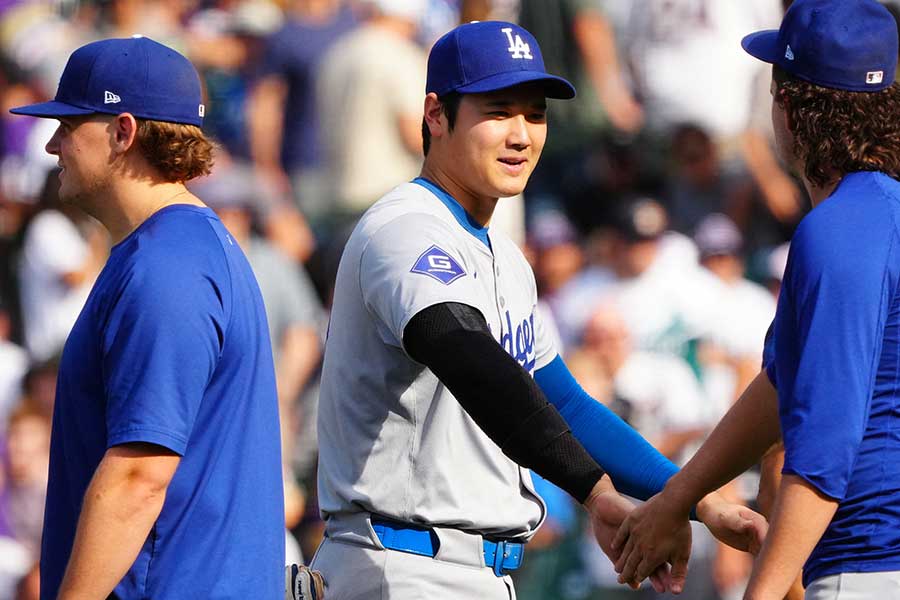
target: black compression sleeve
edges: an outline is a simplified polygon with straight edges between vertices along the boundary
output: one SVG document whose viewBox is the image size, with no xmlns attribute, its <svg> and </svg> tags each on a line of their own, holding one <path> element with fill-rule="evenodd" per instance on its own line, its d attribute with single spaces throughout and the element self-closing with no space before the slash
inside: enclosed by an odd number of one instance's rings
<svg viewBox="0 0 900 600">
<path fill-rule="evenodd" d="M 494 339 L 482 314 L 470 306 L 456 303 L 443 303 L 424 309 L 410 320 L 404 331 L 404 345 L 409 356 L 428 367 L 453 394 L 464 409 L 487 435 L 515 462 L 536 472 L 566 491 L 580 502 L 584 502 L 603 471 L 572 435 L 565 421 L 545 397 L 531 376 Z"/>
</svg>

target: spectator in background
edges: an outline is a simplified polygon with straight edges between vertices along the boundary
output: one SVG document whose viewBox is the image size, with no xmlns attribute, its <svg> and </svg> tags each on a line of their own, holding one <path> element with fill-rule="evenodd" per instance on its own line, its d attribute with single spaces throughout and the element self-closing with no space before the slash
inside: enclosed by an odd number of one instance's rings
<svg viewBox="0 0 900 600">
<path fill-rule="evenodd" d="M 743 53 L 739 41 L 748 31 L 775 27 L 780 20 L 781 8 L 779 0 L 764 0 L 756 2 L 722 2 L 710 0 L 649 0 L 639 3 L 632 3 L 626 17 L 620 24 L 619 33 L 637 94 L 647 117 L 648 129 L 664 140 L 677 124 L 687 122 L 699 124 L 713 139 L 727 168 L 747 170 L 761 191 L 768 212 L 779 222 L 793 226 L 801 217 L 802 195 L 798 186 L 787 174 L 776 158 L 768 139 L 771 127 L 759 128 L 754 114 L 767 113 L 768 102 L 759 100 L 755 92 L 762 77 L 768 80 L 767 72 Z"/>
<path fill-rule="evenodd" d="M 717 304 L 726 318 L 721 319 L 704 341 L 700 355 L 705 388 L 716 410 L 716 423 L 727 411 L 733 402 L 759 372 L 759 363 L 766 331 L 775 314 L 775 301 L 765 288 L 744 278 L 745 266 L 742 255 L 743 239 L 735 224 L 725 214 L 710 214 L 699 223 L 694 238 L 700 254 L 700 264 L 720 282 Z"/>
<path fill-rule="evenodd" d="M 409 180 L 416 176 L 422 165 L 422 92 L 425 88 L 426 54 L 414 41 L 425 6 L 425 0 L 365 0 L 370 13 L 364 24 L 335 43 L 322 60 L 318 73 L 318 105 L 325 155 L 329 205 L 328 216 L 330 224 L 340 226 L 353 221 L 382 195 L 400 182 Z"/>
<path fill-rule="evenodd" d="M 26 349 L 35 361 L 45 361 L 61 351 L 67 336 L 86 300 L 91 287 L 105 260 L 108 250 L 108 237 L 99 225 L 79 209 L 58 202 L 59 180 L 55 171 L 49 174 L 41 202 L 43 208 L 27 225 L 19 272 Z"/>
<path fill-rule="evenodd" d="M 611 406 L 662 453 L 675 462 L 681 461 L 690 444 L 702 437 L 712 423 L 706 399 L 692 370 L 682 359 L 671 355 L 637 350 L 633 343 L 630 331 L 622 315 L 615 305 L 611 303 L 601 305 L 594 311 L 585 331 L 582 350 L 611 383 Z"/>
<path fill-rule="evenodd" d="M 562 0 L 554 2 L 543 0 L 521 0 L 519 23 L 533 33 L 544 51 L 544 59 L 548 70 L 561 75 L 574 83 L 579 92 L 575 99 L 565 102 L 552 102 L 550 114 L 555 133 L 548 137 L 540 165 L 536 169 L 527 191 L 529 217 L 547 208 L 577 210 L 570 205 L 578 202 L 569 191 L 583 188 L 582 179 L 591 176 L 583 171 L 587 156 L 609 135 L 616 132 L 630 134 L 640 130 L 644 116 L 627 83 L 617 50 L 613 28 L 603 8 L 604 0 Z M 575 179 L 562 186 L 563 180 Z"/>
<path fill-rule="evenodd" d="M 690 239 L 667 230 L 667 215 L 659 202 L 646 198 L 633 198 L 622 205 L 617 212 L 613 227 L 604 233 L 598 263 L 585 270 L 562 289 L 553 305 L 564 343 L 571 345 L 579 341 L 591 316 L 598 306 L 608 301 L 615 305 L 623 317 L 638 349 L 675 354 L 686 358 L 691 354 L 693 342 L 715 326 L 716 310 L 713 278 L 700 270 L 696 263 L 696 251 Z"/>
<path fill-rule="evenodd" d="M 695 124 L 685 123 L 676 127 L 671 136 L 671 160 L 673 168 L 664 192 L 664 199 L 672 219 L 672 229 L 686 235 L 693 235 L 699 222 L 710 213 L 724 213 L 733 215 L 752 201 L 753 185 L 748 176 L 726 171 L 722 166 L 717 148 L 706 130 Z"/>
<path fill-rule="evenodd" d="M 204 123 L 204 132 L 215 139 L 231 156 L 248 161 L 251 156 L 249 136 L 248 116 L 252 114 L 247 107 L 251 84 L 259 69 L 267 38 L 282 26 L 284 17 L 278 6 L 268 0 L 219 0 L 191 16 L 186 27 L 190 58 L 197 68 L 205 84 L 208 108 Z"/>
<path fill-rule="evenodd" d="M 59 364 L 58 355 L 46 361 L 40 362 L 32 362 L 23 379 L 23 395 L 29 403 L 39 407 L 49 414 L 53 412 L 58 375 Z"/>
<path fill-rule="evenodd" d="M 356 18 L 344 0 L 291 0 L 288 4 L 284 25 L 265 40 L 265 49 L 247 110 L 250 145 L 253 161 L 260 172 L 282 190 L 292 189 L 297 203 L 307 218 L 315 223 L 329 207 L 330 198 L 325 193 L 325 175 L 323 171 L 323 135 L 332 135 L 331 131 L 322 128 L 316 101 L 316 75 L 321 59 L 335 42 L 356 27 Z"/>
<path fill-rule="evenodd" d="M 579 242 L 576 230 L 563 213 L 556 210 L 547 210 L 535 215 L 528 233 L 526 250 L 530 253 L 529 258 L 535 274 L 539 295 L 544 302 L 551 302 L 559 290 L 577 274 L 584 265 L 584 255 Z"/>
<path fill-rule="evenodd" d="M 28 356 L 24 349 L 15 344 L 10 340 L 11 328 L 11 318 L 0 298 L 0 433 L 4 430 L 7 416 L 19 398 L 22 392 L 22 383 L 28 368 L 29 362 Z"/>
<path fill-rule="evenodd" d="M 15 538 L 10 516 L 9 495 L 9 479 L 6 442 L 4 433 L 0 433 L 0 598 L 14 598 L 16 585 L 19 581 L 35 563 L 34 558 L 24 544 Z M 6 423 L 4 418 L 4 428 Z"/>
<path fill-rule="evenodd" d="M 49 463 L 51 422 L 49 413 L 42 407 L 25 399 L 10 415 L 6 435 L 6 459 L 7 485 L 6 496 L 8 514 L 13 535 L 28 551 L 33 561 L 37 561 L 39 557 Z"/>
<path fill-rule="evenodd" d="M 150 37 L 183 52 L 188 52 L 188 42 L 182 24 L 185 20 L 192 3 L 179 0 L 164 0 L 153 2 L 147 2 L 143 0 L 109 0 L 98 3 L 100 10 L 98 16 L 96 36 L 103 37 L 125 38 L 138 34 Z"/>
</svg>

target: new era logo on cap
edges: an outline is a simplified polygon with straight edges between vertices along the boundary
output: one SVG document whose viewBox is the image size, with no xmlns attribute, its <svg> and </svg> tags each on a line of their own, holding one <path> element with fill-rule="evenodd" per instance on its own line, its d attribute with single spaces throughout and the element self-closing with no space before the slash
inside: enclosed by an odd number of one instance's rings
<svg viewBox="0 0 900 600">
<path fill-rule="evenodd" d="M 785 54 L 785 58 L 792 61 L 796 58 L 795 57 L 790 45 L 787 45 Z"/>
<path fill-rule="evenodd" d="M 866 79 L 866 83 L 872 85 L 876 84 L 880 84 L 883 80 L 883 71 L 872 71 L 867 73 Z"/>
<path fill-rule="evenodd" d="M 121 102 L 121 98 L 116 94 L 109 91 L 104 91 L 104 104 L 112 104 Z"/>
</svg>

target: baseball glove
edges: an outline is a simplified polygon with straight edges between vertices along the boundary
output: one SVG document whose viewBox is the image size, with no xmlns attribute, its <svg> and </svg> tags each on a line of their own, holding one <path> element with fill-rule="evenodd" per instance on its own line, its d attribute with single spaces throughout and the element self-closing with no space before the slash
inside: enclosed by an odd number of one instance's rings
<svg viewBox="0 0 900 600">
<path fill-rule="evenodd" d="M 285 600 L 325 600 L 325 582 L 322 574 L 318 571 L 312 570 L 305 566 L 293 564 L 286 566 L 285 571 L 286 588 L 285 593 Z"/>
</svg>

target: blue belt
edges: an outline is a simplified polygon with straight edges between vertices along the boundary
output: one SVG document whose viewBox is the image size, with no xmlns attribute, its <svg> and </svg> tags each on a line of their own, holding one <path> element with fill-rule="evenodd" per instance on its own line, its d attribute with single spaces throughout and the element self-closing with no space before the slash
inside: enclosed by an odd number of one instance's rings
<svg viewBox="0 0 900 600">
<path fill-rule="evenodd" d="M 432 529 L 406 523 L 399 523 L 372 519 L 372 528 L 385 548 L 433 558 L 436 554 L 440 544 L 437 535 Z M 495 575 L 500 576 L 521 566 L 524 554 L 524 543 L 508 541 L 495 541 L 483 540 L 483 548 L 485 565 L 492 568 Z"/>
</svg>

